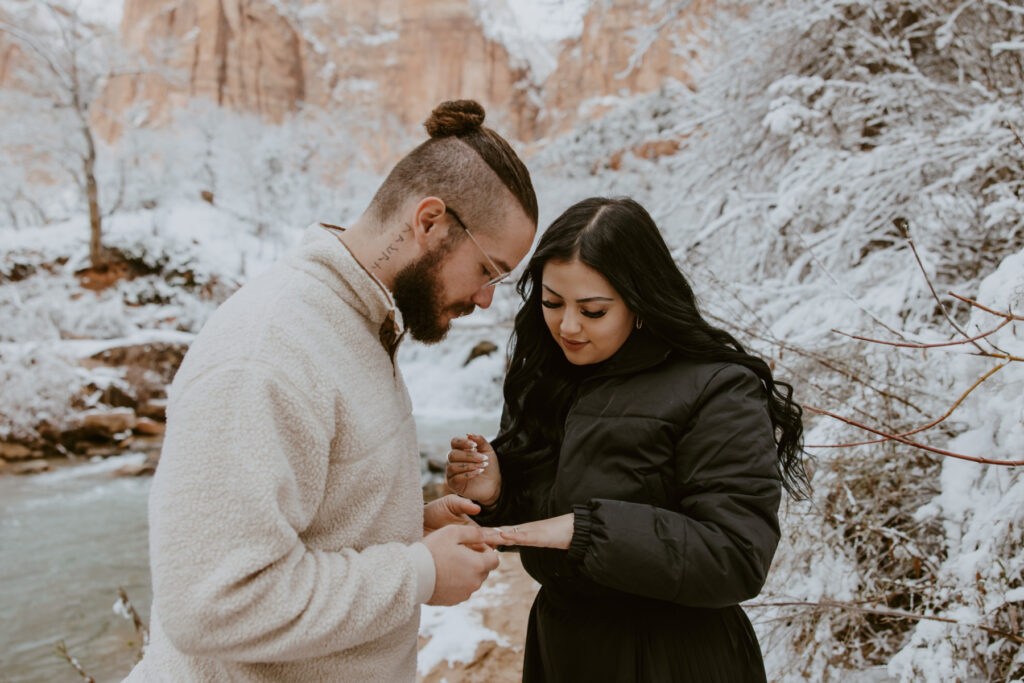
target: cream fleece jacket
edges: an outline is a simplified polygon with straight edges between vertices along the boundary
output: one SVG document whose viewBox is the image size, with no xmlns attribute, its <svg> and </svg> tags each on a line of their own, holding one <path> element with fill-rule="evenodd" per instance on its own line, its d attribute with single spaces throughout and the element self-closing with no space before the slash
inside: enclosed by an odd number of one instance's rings
<svg viewBox="0 0 1024 683">
<path fill-rule="evenodd" d="M 150 647 L 128 681 L 380 681 L 390 683 L 415 680 L 419 604 L 430 598 L 435 578 L 432 555 L 421 542 L 423 513 L 418 448 L 408 392 L 385 342 L 401 336 L 401 319 L 387 290 L 356 261 L 336 236 L 318 224 L 307 229 L 300 244 L 263 275 L 247 283 L 217 310 L 194 341 L 169 391 L 167 434 L 149 500 L 151 567 L 154 593 Z"/>
</svg>

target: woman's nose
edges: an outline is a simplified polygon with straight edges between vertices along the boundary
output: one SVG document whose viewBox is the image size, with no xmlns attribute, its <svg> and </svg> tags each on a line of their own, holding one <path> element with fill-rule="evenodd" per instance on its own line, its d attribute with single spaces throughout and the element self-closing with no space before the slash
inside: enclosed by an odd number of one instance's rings
<svg viewBox="0 0 1024 683">
<path fill-rule="evenodd" d="M 568 335 L 580 331 L 581 327 L 579 317 L 575 314 L 569 311 L 566 311 L 562 318 L 560 329 L 563 335 Z"/>
</svg>

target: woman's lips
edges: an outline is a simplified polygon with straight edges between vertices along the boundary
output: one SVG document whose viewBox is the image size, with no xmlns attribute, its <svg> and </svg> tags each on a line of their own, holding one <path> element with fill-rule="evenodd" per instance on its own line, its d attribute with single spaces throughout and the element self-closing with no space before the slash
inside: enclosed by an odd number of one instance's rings
<svg viewBox="0 0 1024 683">
<path fill-rule="evenodd" d="M 571 340 L 561 337 L 562 342 L 565 347 L 570 350 L 579 350 L 589 342 L 583 341 L 577 341 Z"/>
</svg>

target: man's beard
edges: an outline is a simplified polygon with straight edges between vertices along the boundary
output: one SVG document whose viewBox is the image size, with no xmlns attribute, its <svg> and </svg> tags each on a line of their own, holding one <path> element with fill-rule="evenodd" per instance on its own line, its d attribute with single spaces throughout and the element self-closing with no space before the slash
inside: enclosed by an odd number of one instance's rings
<svg viewBox="0 0 1024 683">
<path fill-rule="evenodd" d="M 440 279 L 440 265 L 448 251 L 439 248 L 403 268 L 396 276 L 394 286 L 394 298 L 406 328 L 414 339 L 427 343 L 439 342 L 446 336 L 451 326 L 450 321 L 443 321 L 443 317 L 446 312 L 451 312 L 453 317 L 472 312 L 475 307 L 471 304 L 461 304 L 445 307 L 442 300 L 443 288 Z"/>
</svg>

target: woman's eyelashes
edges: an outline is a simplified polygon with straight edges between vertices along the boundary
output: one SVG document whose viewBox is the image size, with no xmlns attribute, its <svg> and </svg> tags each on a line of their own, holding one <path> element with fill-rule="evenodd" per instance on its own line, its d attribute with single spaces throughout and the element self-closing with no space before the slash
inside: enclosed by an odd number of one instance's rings
<svg viewBox="0 0 1024 683">
<path fill-rule="evenodd" d="M 606 314 L 606 310 L 594 311 L 580 310 L 582 315 L 588 318 L 595 319 L 603 317 Z M 557 309 L 563 306 L 562 302 L 547 300 L 542 300 L 542 306 L 549 309 Z"/>
</svg>

